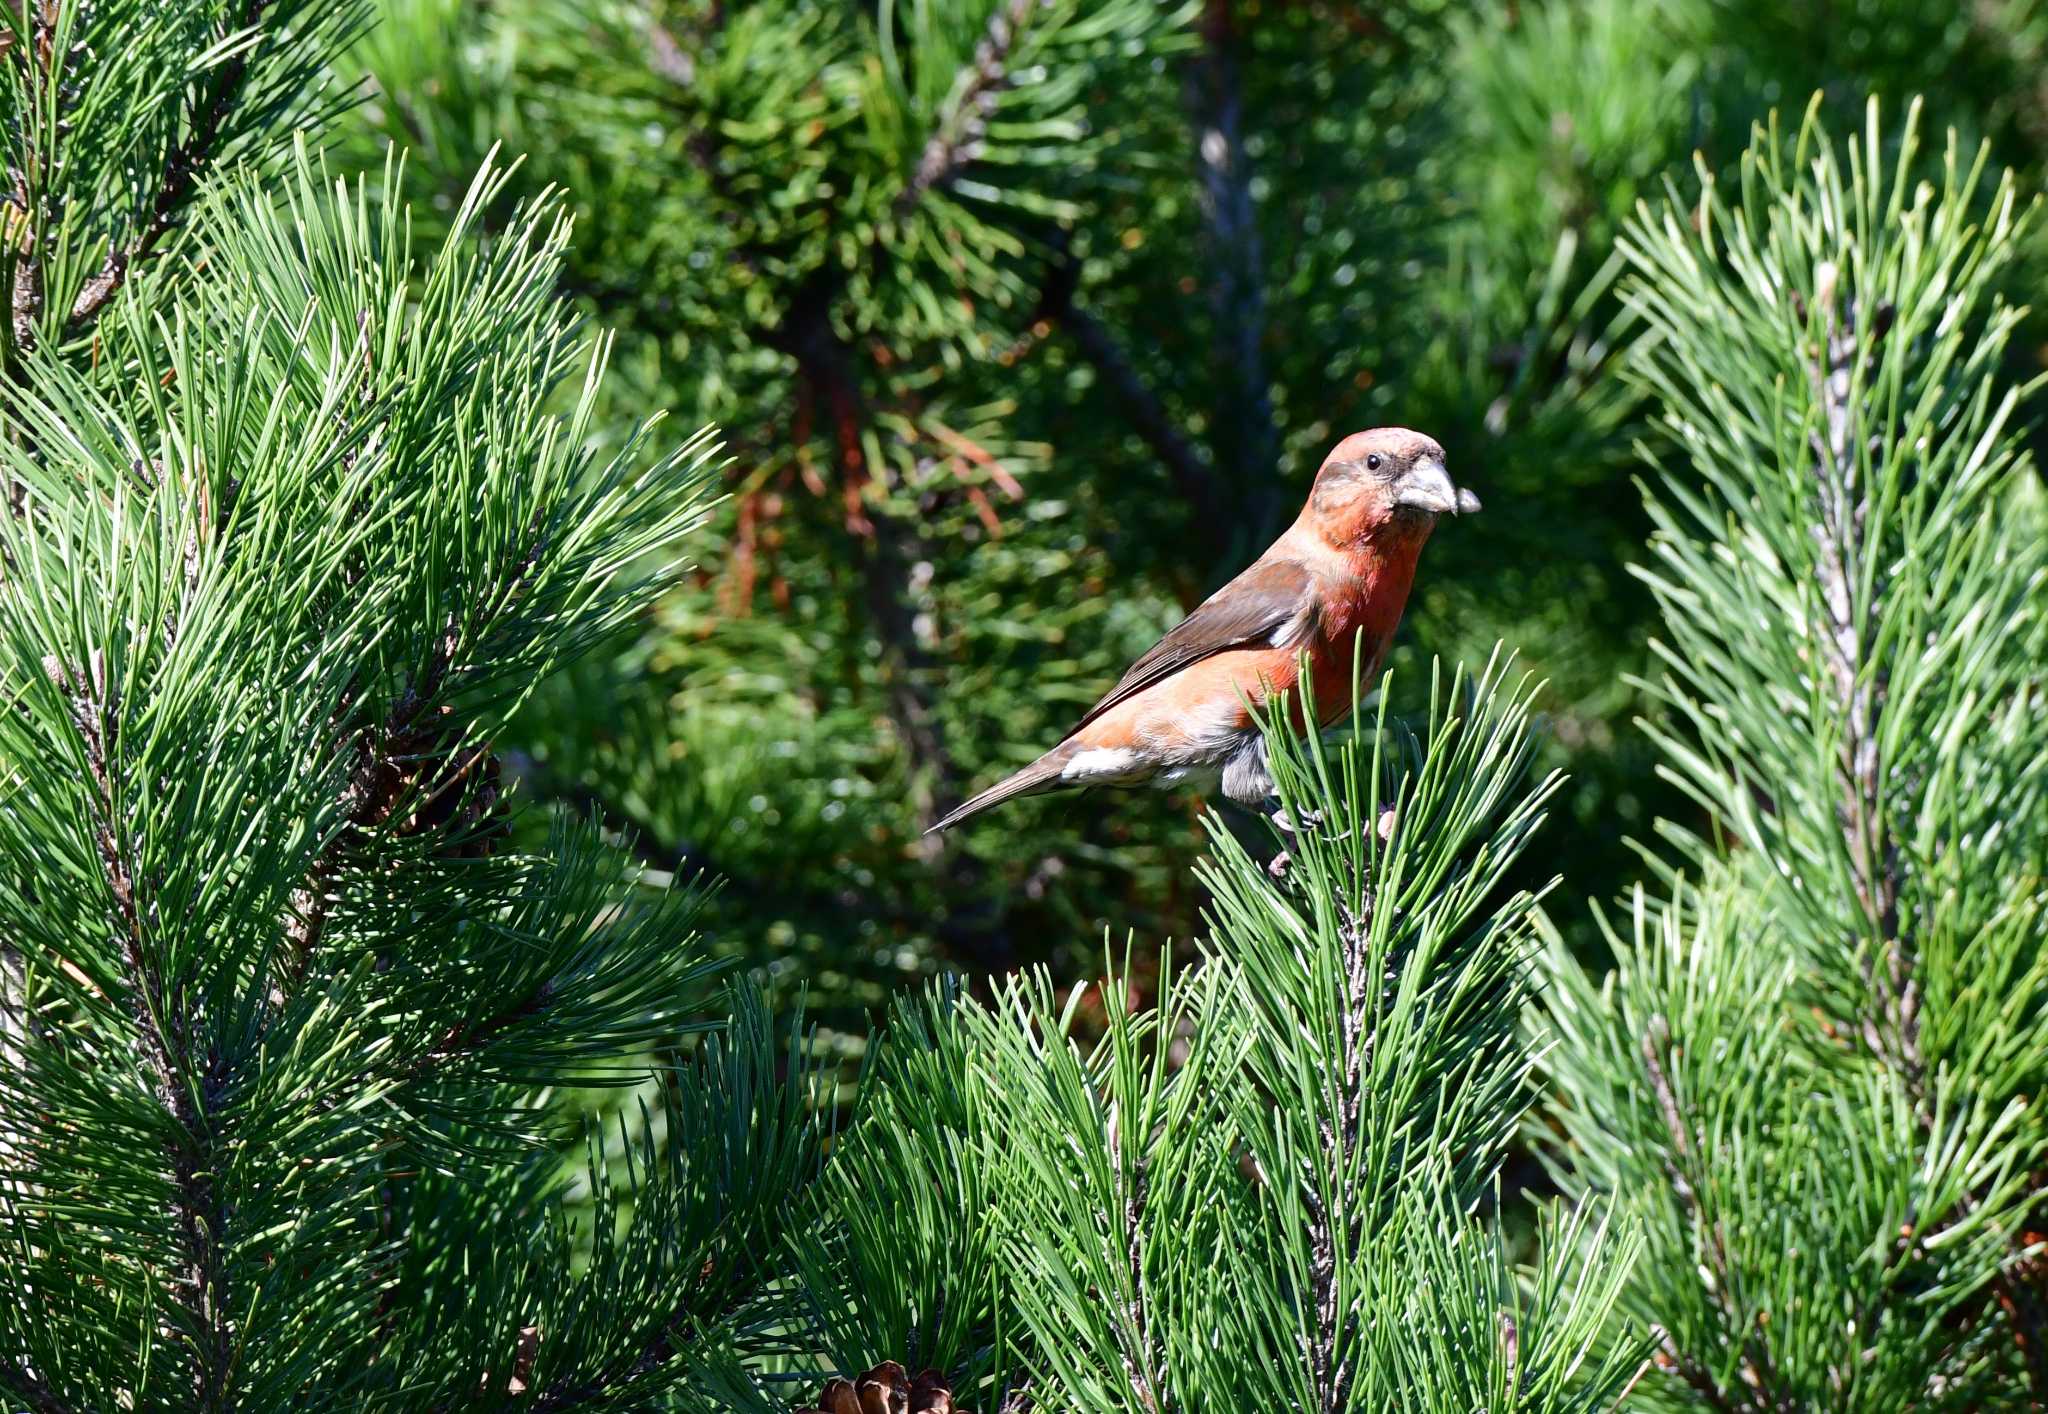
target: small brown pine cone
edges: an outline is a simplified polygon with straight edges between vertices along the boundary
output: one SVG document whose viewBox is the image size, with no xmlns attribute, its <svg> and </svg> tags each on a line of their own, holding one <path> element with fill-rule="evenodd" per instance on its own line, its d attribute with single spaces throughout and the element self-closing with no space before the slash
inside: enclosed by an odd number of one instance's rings
<svg viewBox="0 0 2048 1414">
<path fill-rule="evenodd" d="M 837 1377 L 826 1383 L 815 1405 L 799 1409 L 796 1414 L 972 1414 L 955 1406 L 947 1377 L 937 1370 L 927 1370 L 912 1378 L 898 1362 L 885 1361 L 852 1380 Z"/>
<path fill-rule="evenodd" d="M 501 761 L 482 744 L 466 744 L 454 725 L 453 708 L 445 707 L 423 724 L 390 736 L 372 756 L 367 743 L 360 748 L 365 758 L 349 807 L 359 825 L 393 825 L 402 836 L 433 834 L 446 842 L 442 852 L 452 857 L 479 858 L 490 855 L 507 832 L 509 815 L 504 798 Z"/>
</svg>

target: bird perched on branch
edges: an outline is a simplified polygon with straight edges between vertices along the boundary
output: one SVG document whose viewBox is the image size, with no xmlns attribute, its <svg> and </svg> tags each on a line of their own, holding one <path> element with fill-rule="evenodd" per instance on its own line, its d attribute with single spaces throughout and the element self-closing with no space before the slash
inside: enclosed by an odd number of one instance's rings
<svg viewBox="0 0 2048 1414">
<path fill-rule="evenodd" d="M 1478 511 L 1477 496 L 1452 484 L 1439 443 L 1407 428 L 1380 428 L 1348 435 L 1325 458 L 1299 517 L 1257 561 L 1199 606 L 1136 662 L 1061 742 L 1028 766 L 971 798 L 931 828 L 941 831 L 1012 798 L 1066 788 L 1176 784 L 1218 778 L 1226 796 L 1257 809 L 1274 793 L 1263 741 L 1250 709 L 1295 686 L 1305 657 L 1321 727 L 1350 712 L 1354 690 L 1371 684 L 1405 607 L 1419 555 L 1440 514 Z"/>
</svg>

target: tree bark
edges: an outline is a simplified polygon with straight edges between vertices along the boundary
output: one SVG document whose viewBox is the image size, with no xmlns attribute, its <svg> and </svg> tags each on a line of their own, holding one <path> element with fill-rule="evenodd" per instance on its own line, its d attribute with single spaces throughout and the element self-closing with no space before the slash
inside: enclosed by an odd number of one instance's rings
<svg viewBox="0 0 2048 1414">
<path fill-rule="evenodd" d="M 1187 91 L 1194 133 L 1214 335 L 1211 355 L 1216 399 L 1212 438 L 1217 473 L 1234 500 L 1241 535 L 1255 548 L 1278 530 L 1281 505 L 1277 485 L 1279 445 L 1263 348 L 1267 325 L 1264 258 L 1252 188 L 1252 169 L 1243 138 L 1243 62 L 1248 46 L 1232 0 L 1207 0 L 1201 25 L 1202 49 L 1190 68 Z"/>
</svg>

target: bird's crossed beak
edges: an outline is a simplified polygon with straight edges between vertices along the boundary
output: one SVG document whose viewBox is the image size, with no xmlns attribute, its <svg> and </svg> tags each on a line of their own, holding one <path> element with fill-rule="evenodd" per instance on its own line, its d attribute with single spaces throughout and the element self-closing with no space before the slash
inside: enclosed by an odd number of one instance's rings
<svg viewBox="0 0 2048 1414">
<path fill-rule="evenodd" d="M 1439 460 L 1420 461 L 1403 475 L 1395 487 L 1397 504 L 1435 514 L 1445 513 L 1462 514 L 1477 512 L 1481 508 L 1479 500 L 1471 490 L 1456 487 L 1449 477 L 1446 466 Z"/>
</svg>

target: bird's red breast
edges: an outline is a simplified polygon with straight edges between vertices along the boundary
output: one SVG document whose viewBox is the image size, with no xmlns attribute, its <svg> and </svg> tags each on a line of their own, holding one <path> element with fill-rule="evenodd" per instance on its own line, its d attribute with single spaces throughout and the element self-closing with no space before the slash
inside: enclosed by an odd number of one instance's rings
<svg viewBox="0 0 2048 1414">
<path fill-rule="evenodd" d="M 1321 726 L 1328 726 L 1347 715 L 1353 706 L 1354 687 L 1361 692 L 1372 685 L 1405 609 L 1420 553 L 1431 528 L 1425 523 L 1405 534 L 1388 536 L 1374 543 L 1369 553 L 1350 556 L 1346 577 L 1327 592 L 1315 641 L 1308 645 L 1312 693 Z"/>
</svg>

